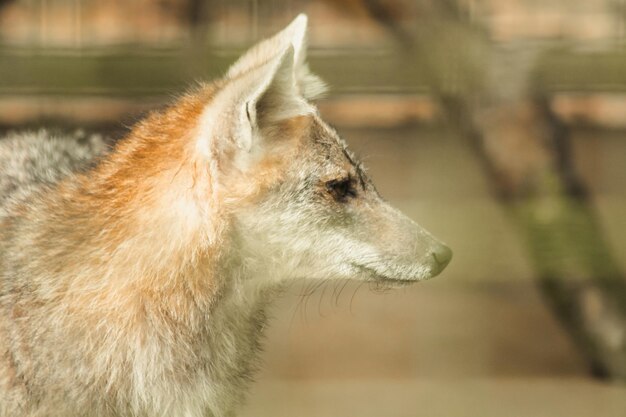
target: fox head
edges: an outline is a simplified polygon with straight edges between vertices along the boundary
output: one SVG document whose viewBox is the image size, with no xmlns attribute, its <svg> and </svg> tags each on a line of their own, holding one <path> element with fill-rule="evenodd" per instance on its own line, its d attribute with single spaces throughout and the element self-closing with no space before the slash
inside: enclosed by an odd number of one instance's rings
<svg viewBox="0 0 626 417">
<path fill-rule="evenodd" d="M 225 77 L 188 94 L 168 108 L 149 117 L 139 124 L 100 167 L 97 175 L 101 190 L 90 195 L 106 194 L 94 202 L 99 212 L 109 211 L 96 218 L 118 219 L 126 225 L 121 228 L 111 227 L 108 221 L 97 227 L 106 230 L 108 247 L 114 239 L 120 247 L 146 248 L 146 256 L 133 255 L 125 250 L 117 251 L 118 263 L 109 262 L 107 269 L 118 264 L 123 271 L 133 270 L 145 277 L 183 275 L 192 271 L 203 282 L 198 259 L 214 277 L 234 275 L 254 283 L 281 283 L 293 278 L 326 279 L 359 279 L 391 286 L 398 286 L 436 276 L 451 260 L 451 251 L 414 222 L 383 200 L 363 168 L 337 133 L 322 120 L 312 100 L 324 92 L 324 83 L 308 70 L 305 54 L 306 16 L 300 15 L 283 31 L 251 48 L 228 71 Z M 225 273 L 223 263 L 234 273 Z"/>
<path fill-rule="evenodd" d="M 213 177 L 218 198 L 230 221 L 233 243 L 244 264 L 264 279 L 283 280 L 298 277 L 315 279 L 346 278 L 374 281 L 392 286 L 406 284 L 432 277 L 440 273 L 451 259 L 451 250 L 382 199 L 363 168 L 336 132 L 323 121 L 311 101 L 325 91 L 324 83 L 309 71 L 305 58 L 307 17 L 301 14 L 283 31 L 251 48 L 230 68 L 217 93 L 203 111 L 197 137 L 197 149 L 214 163 Z"/>
</svg>

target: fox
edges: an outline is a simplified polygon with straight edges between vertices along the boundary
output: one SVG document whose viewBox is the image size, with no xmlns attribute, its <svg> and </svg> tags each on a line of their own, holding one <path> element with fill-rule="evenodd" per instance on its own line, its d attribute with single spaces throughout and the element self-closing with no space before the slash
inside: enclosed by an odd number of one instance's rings
<svg viewBox="0 0 626 417">
<path fill-rule="evenodd" d="M 295 280 L 359 280 L 390 288 L 403 287 L 438 275 L 451 260 L 452 250 L 381 198 L 364 168 L 336 131 L 323 121 L 315 103 L 327 89 L 322 80 L 310 71 L 306 58 L 307 15 L 302 14 L 280 32 L 250 48 L 217 80 L 196 86 L 162 109 L 152 111 L 111 147 L 100 135 L 56 136 L 46 131 L 12 134 L 0 140 L 0 417 L 218 417 L 235 415 L 259 367 L 263 334 L 272 302 Z"/>
</svg>

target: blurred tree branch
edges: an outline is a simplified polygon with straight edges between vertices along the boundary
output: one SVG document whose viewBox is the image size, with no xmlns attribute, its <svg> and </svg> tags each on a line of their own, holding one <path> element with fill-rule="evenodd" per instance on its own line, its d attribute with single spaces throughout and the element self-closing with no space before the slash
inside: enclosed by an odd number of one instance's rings
<svg viewBox="0 0 626 417">
<path fill-rule="evenodd" d="M 585 356 L 595 374 L 626 382 L 626 282 L 608 245 L 586 188 L 574 169 L 570 147 L 570 132 L 551 111 L 548 98 L 540 85 L 533 85 L 532 73 L 538 52 L 522 45 L 494 46 L 490 41 L 484 28 L 471 22 L 469 14 L 458 0 L 421 0 L 418 4 L 418 26 L 409 30 L 391 19 L 383 0 L 363 0 L 371 16 L 385 27 L 405 50 L 410 65 L 426 65 L 431 89 L 446 116 L 473 147 L 491 183 L 495 194 L 503 204 L 523 237 L 537 273 L 539 286 L 547 302 Z"/>
</svg>

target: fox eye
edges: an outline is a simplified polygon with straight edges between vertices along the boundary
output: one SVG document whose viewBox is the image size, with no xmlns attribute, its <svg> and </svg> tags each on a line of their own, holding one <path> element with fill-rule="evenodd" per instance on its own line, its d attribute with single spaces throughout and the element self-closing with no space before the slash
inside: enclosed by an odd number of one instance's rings
<svg viewBox="0 0 626 417">
<path fill-rule="evenodd" d="M 326 189 L 335 200 L 339 202 L 346 202 L 350 198 L 356 197 L 357 193 L 352 178 L 348 177 L 346 178 L 333 180 L 326 182 Z"/>
</svg>

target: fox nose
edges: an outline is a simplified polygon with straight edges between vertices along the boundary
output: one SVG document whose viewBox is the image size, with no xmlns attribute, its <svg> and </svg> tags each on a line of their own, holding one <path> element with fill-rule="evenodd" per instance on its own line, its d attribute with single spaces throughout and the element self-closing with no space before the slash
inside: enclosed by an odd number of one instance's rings
<svg viewBox="0 0 626 417">
<path fill-rule="evenodd" d="M 439 274 L 448 265 L 452 258 L 452 250 L 448 247 L 446 245 L 440 244 L 431 252 L 431 254 L 434 260 L 433 272 L 433 276 Z"/>
</svg>

